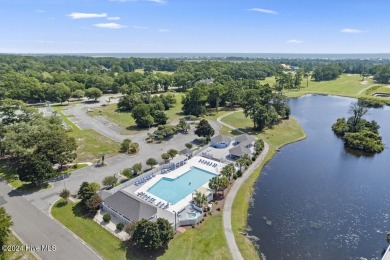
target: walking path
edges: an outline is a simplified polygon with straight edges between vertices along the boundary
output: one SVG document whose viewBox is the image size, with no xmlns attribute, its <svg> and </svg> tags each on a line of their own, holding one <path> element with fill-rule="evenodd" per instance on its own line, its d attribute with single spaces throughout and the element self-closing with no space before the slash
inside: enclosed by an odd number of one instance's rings
<svg viewBox="0 0 390 260">
<path fill-rule="evenodd" d="M 244 173 L 242 177 L 237 179 L 233 184 L 227 196 L 226 197 L 223 212 L 223 225 L 225 236 L 227 240 L 228 246 L 231 252 L 233 259 L 237 260 L 239 259 L 243 259 L 235 240 L 234 233 L 232 229 L 232 222 L 231 218 L 232 210 L 232 206 L 237 193 L 242 185 L 250 176 L 255 170 L 263 161 L 269 150 L 269 145 L 264 141 L 264 148 L 262 152 L 258 157 L 248 168 Z M 222 116 L 217 119 L 218 122 L 234 130 L 244 133 L 244 132 L 233 127 L 221 121 L 222 118 L 231 114 L 235 112 L 231 112 Z"/>
<path fill-rule="evenodd" d="M 361 90 L 356 94 L 359 95 L 360 95 L 365 91 L 376 85 L 377 85 L 379 84 L 375 84 L 371 85 Z"/>
</svg>

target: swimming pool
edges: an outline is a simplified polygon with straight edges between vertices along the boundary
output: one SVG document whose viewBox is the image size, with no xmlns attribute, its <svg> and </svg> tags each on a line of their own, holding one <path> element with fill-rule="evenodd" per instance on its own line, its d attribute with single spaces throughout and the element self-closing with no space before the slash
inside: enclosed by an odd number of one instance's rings
<svg viewBox="0 0 390 260">
<path fill-rule="evenodd" d="M 172 204 L 175 204 L 208 182 L 211 178 L 217 176 L 210 172 L 201 169 L 193 166 L 190 170 L 177 178 L 173 179 L 167 178 L 165 177 L 160 180 L 150 188 L 146 191 Z"/>
</svg>

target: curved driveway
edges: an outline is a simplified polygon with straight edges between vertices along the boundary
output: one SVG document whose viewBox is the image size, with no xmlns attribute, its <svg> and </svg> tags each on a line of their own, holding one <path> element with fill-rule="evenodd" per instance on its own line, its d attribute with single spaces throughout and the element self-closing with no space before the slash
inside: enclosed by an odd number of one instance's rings
<svg viewBox="0 0 390 260">
<path fill-rule="evenodd" d="M 238 191 L 242 185 L 250 176 L 255 170 L 263 161 L 269 150 L 269 145 L 264 141 L 264 148 L 262 152 L 258 157 L 248 168 L 244 173 L 242 177 L 237 179 L 233 184 L 227 196 L 226 197 L 223 212 L 223 225 L 225 236 L 227 240 L 228 246 L 231 252 L 233 259 L 237 260 L 239 259 L 243 259 L 235 240 L 234 233 L 232 229 L 232 219 L 231 221 L 232 206 L 235 198 Z M 237 129 L 221 121 L 222 118 L 231 114 L 235 112 L 231 112 L 222 116 L 217 119 L 218 122 L 232 129 L 243 133 L 243 131 Z"/>
</svg>

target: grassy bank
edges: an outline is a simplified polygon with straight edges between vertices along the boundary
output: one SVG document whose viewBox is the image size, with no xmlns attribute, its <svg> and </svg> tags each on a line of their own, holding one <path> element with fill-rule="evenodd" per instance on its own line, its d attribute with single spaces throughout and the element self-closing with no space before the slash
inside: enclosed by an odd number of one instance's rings
<svg viewBox="0 0 390 260">
<path fill-rule="evenodd" d="M 90 162 L 94 160 L 99 158 L 99 153 L 105 153 L 107 157 L 112 156 L 118 154 L 119 144 L 112 140 L 104 136 L 93 130 L 89 129 L 81 130 L 68 119 L 61 111 L 67 106 L 52 106 L 58 113 L 61 117 L 73 130 L 68 134 L 76 139 L 78 146 L 77 151 L 76 149 L 77 157 L 74 163 L 83 162 Z"/>
<path fill-rule="evenodd" d="M 55 218 L 74 233 L 86 242 L 102 256 L 106 259 L 111 259 L 115 260 L 124 259 L 136 259 L 130 252 L 122 247 L 122 242 L 117 238 L 91 219 L 85 218 L 81 212 L 81 205 L 70 202 L 63 206 L 60 199 L 53 207 L 51 212 L 54 218 Z"/>
<path fill-rule="evenodd" d="M 165 254 L 158 258 L 159 260 L 182 259 L 219 259 L 223 260 L 232 259 L 227 244 L 222 225 L 222 215 L 209 217 L 208 219 L 202 226 L 189 230 L 178 236 L 170 242 L 169 247 Z"/>
<path fill-rule="evenodd" d="M 20 252 L 14 251 L 10 251 L 8 252 L 0 253 L 0 259 L 13 260 L 23 259 L 24 260 L 35 260 L 36 258 L 31 252 L 27 251 L 18 251 Z M 5 244 L 6 245 L 10 245 L 21 246 L 23 245 L 19 239 L 12 233 L 10 233 Z"/>
<path fill-rule="evenodd" d="M 247 217 L 250 201 L 253 191 L 253 187 L 260 174 L 261 170 L 265 163 L 273 157 L 277 149 L 284 145 L 306 138 L 305 134 L 303 130 L 296 119 L 292 118 L 283 122 L 272 129 L 268 129 L 260 133 L 252 130 L 252 121 L 244 116 L 243 112 L 237 112 L 226 117 L 222 121 L 224 122 L 256 136 L 266 141 L 270 146 L 270 151 L 261 165 L 255 170 L 250 177 L 241 187 L 234 201 L 232 209 L 232 226 L 235 236 L 237 244 L 245 260 L 246 259 L 259 259 L 256 250 L 251 242 L 244 236 L 238 233 L 240 231 L 245 231 L 247 224 Z M 224 127 L 221 131 L 227 134 L 234 135 L 228 128 Z"/>
</svg>

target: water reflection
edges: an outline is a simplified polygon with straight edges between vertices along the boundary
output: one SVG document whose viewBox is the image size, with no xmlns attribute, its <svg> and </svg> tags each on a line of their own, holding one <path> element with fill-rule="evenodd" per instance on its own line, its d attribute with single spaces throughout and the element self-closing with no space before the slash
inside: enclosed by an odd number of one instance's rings
<svg viewBox="0 0 390 260">
<path fill-rule="evenodd" d="M 259 244 L 261 252 L 265 254 L 268 260 L 279 259 L 359 259 L 363 257 L 370 259 L 379 259 L 383 248 L 387 245 L 386 234 L 390 229 L 389 217 L 390 211 L 390 155 L 388 147 L 380 154 L 368 157 L 345 150 L 341 139 L 337 138 L 331 130 L 331 126 L 340 116 L 347 116 L 348 106 L 354 100 L 349 98 L 321 96 L 306 96 L 300 98 L 289 100 L 293 115 L 299 120 L 307 135 L 306 140 L 286 146 L 266 165 L 255 187 L 255 194 L 253 198 L 253 207 L 250 208 L 248 222 L 252 230 L 250 234 L 260 238 Z M 380 132 L 385 143 L 390 143 L 390 131 L 389 108 L 370 110 L 367 118 L 376 120 L 381 126 Z"/>
</svg>

